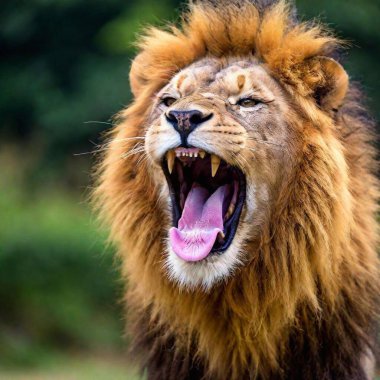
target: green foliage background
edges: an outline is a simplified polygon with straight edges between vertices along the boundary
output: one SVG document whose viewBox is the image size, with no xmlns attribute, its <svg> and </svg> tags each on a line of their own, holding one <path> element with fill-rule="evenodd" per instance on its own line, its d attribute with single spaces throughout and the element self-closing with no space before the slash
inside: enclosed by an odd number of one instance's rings
<svg viewBox="0 0 380 380">
<path fill-rule="evenodd" d="M 0 164 L 2 168 L 0 178 L 0 368 L 22 368 L 39 365 L 53 355 L 64 353 L 95 352 L 117 354 L 125 349 L 122 339 L 122 311 L 118 302 L 122 294 L 117 262 L 112 249 L 105 244 L 106 232 L 97 227 L 86 201 L 86 195 L 91 186 L 90 169 L 94 162 L 92 154 L 76 155 L 93 151 L 101 140 L 101 133 L 110 127 L 110 117 L 129 102 L 128 71 L 134 52 L 133 41 L 145 24 L 162 24 L 164 20 L 176 21 L 182 5 L 177 0 L 3 0 L 0 5 Z M 347 69 L 353 79 L 360 80 L 369 98 L 368 103 L 374 116 L 380 117 L 380 69 L 380 3 L 376 0 L 322 0 L 318 1 L 298 0 L 299 14 L 302 20 L 316 16 L 336 30 L 339 36 L 351 42 L 352 48 L 343 54 Z"/>
</svg>

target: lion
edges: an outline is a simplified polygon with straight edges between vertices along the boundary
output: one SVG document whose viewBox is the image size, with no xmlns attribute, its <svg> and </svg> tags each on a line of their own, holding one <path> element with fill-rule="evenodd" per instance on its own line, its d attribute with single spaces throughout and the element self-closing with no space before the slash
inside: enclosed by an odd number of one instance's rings
<svg viewBox="0 0 380 380">
<path fill-rule="evenodd" d="M 376 324 L 379 312 L 379 260 L 376 253 L 377 235 L 376 217 L 379 186 L 375 175 L 377 167 L 374 147 L 374 125 L 361 101 L 362 95 L 339 62 L 339 51 L 346 45 L 317 22 L 299 22 L 293 5 L 282 1 L 208 1 L 190 3 L 181 20 L 181 25 L 147 29 L 139 42 L 139 51 L 131 67 L 130 82 L 134 102 L 119 113 L 97 172 L 98 180 L 95 196 L 102 217 L 111 228 L 110 239 L 117 244 L 122 263 L 122 272 L 128 284 L 125 297 L 132 355 L 150 380 L 208 379 L 219 380 L 256 379 L 277 380 L 365 380 L 373 377 L 376 342 Z"/>
</svg>

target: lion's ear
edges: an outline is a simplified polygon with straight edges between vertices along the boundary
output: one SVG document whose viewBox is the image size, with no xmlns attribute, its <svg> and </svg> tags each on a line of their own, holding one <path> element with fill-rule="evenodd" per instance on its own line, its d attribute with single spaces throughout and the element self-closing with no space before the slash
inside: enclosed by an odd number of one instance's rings
<svg viewBox="0 0 380 380">
<path fill-rule="evenodd" d="M 142 86 L 146 81 L 143 74 L 144 72 L 144 67 L 143 58 L 141 54 L 140 54 L 135 57 L 135 58 L 132 63 L 129 75 L 130 86 L 132 93 L 134 97 L 137 97 L 140 92 Z"/>
<path fill-rule="evenodd" d="M 306 70 L 304 79 L 311 91 L 317 103 L 323 110 L 330 111 L 339 108 L 343 101 L 347 92 L 349 83 L 349 79 L 348 75 L 342 66 L 338 62 L 331 58 L 325 57 L 315 57 L 305 62 Z"/>
</svg>

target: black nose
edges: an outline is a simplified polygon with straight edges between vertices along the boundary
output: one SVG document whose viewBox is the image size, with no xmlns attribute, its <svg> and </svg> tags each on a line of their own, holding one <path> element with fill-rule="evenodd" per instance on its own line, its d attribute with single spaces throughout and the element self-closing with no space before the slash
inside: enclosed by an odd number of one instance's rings
<svg viewBox="0 0 380 380">
<path fill-rule="evenodd" d="M 176 131 L 180 134 L 182 146 L 187 146 L 187 139 L 190 133 L 202 123 L 208 120 L 212 117 L 212 114 L 205 114 L 198 110 L 191 110 L 187 111 L 177 110 L 172 110 L 165 115 L 167 119 L 173 126 Z"/>
</svg>

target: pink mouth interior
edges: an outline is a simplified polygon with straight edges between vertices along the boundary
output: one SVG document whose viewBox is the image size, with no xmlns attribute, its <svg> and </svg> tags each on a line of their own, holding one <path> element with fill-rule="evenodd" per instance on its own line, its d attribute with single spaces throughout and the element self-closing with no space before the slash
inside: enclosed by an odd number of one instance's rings
<svg viewBox="0 0 380 380">
<path fill-rule="evenodd" d="M 240 173 L 226 162 L 220 159 L 219 165 L 215 167 L 215 159 L 211 155 L 194 148 L 185 148 L 181 147 L 175 149 L 175 162 L 171 161 L 171 167 L 167 172 L 171 187 L 175 227 L 171 228 L 169 232 L 169 242 L 175 254 L 183 260 L 189 262 L 196 262 L 204 259 L 212 252 L 223 252 L 233 237 L 236 230 L 240 210 L 235 214 L 235 210 L 242 207 L 241 198 L 238 202 L 238 194 L 240 194 Z"/>
<path fill-rule="evenodd" d="M 219 233 L 223 233 L 224 226 L 223 223 L 223 218 L 230 202 L 233 190 L 231 185 L 226 184 L 219 187 L 214 193 L 210 195 L 207 189 L 195 183 L 194 183 L 186 199 L 182 215 L 178 224 L 178 228 L 174 227 L 170 229 L 169 236 L 171 245 L 175 253 L 183 260 L 192 262 L 201 260 L 207 257 L 211 250 L 216 240 Z"/>
</svg>

